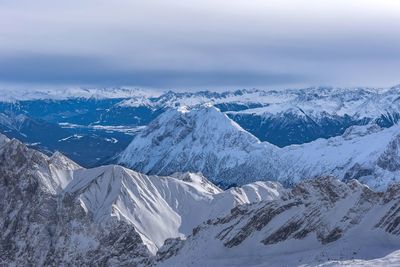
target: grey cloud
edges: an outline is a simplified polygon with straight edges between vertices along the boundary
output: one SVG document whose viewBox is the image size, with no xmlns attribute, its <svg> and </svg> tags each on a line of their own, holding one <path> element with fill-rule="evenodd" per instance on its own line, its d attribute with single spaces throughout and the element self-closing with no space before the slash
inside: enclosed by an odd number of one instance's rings
<svg viewBox="0 0 400 267">
<path fill-rule="evenodd" d="M 221 86 L 250 87 L 267 85 L 286 84 L 303 82 L 307 78 L 301 75 L 297 75 L 282 73 L 252 72 L 228 70 L 213 71 L 201 70 L 189 70 L 151 69 L 152 70 L 136 69 L 120 69 L 94 57 L 59 55 L 29 54 L 24 55 L 10 56 L 0 58 L 0 76 L 2 81 L 9 82 L 34 83 L 43 83 L 44 80 L 49 83 L 74 84 L 113 85 L 132 85 L 148 87 L 171 88 L 192 88 L 215 86 L 219 87 Z"/>
<path fill-rule="evenodd" d="M 30 1 L 0 2 L 0 82 L 51 83 L 83 83 L 115 85 L 122 84 L 153 87 L 248 86 L 259 86 L 300 84 L 363 85 L 379 86 L 400 83 L 400 78 L 396 70 L 400 69 L 400 23 L 400 4 L 392 0 L 343 0 L 331 1 L 309 0 L 258 0 L 250 1 L 240 0 L 168 1 L 106 0 L 86 1 L 71 0 L 62 2 L 46 0 Z"/>
</svg>

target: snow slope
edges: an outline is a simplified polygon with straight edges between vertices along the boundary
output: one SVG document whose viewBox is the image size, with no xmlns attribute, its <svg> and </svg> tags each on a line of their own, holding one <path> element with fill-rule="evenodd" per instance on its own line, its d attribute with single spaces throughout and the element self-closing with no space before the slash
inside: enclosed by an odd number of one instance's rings
<svg viewBox="0 0 400 267">
<path fill-rule="evenodd" d="M 346 266 L 361 267 L 359 266 L 366 267 L 395 267 L 399 266 L 400 262 L 400 250 L 397 250 L 381 258 L 374 259 L 368 260 L 358 259 L 339 261 L 330 261 L 320 264 L 316 266 L 323 267 L 339 267 Z"/>
<path fill-rule="evenodd" d="M 386 188 L 389 184 L 400 180 L 400 155 L 399 151 L 400 145 L 400 125 L 396 125 L 386 129 L 383 129 L 376 125 L 368 125 L 364 126 L 352 126 L 341 136 L 328 139 L 319 139 L 313 142 L 306 144 L 289 146 L 281 149 L 282 160 L 291 166 L 281 174 L 278 180 L 294 183 L 307 177 L 311 178 L 323 175 L 333 175 L 341 178 L 345 180 L 357 179 L 371 187 L 382 189 Z"/>
</svg>

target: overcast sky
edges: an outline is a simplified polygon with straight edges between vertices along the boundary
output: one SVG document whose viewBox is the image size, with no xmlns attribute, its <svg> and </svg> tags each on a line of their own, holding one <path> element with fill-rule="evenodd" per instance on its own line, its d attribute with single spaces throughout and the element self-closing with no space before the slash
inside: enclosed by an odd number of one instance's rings
<svg viewBox="0 0 400 267">
<path fill-rule="evenodd" d="M 5 84 L 114 86 L 125 85 L 167 89 L 182 88 L 186 89 L 235 88 L 253 87 L 264 88 L 318 85 L 349 86 L 390 86 L 400 83 L 400 1 L 396 0 L 178 0 L 143 1 L 129 0 L 98 1 L 76 0 L 61 1 L 47 0 L 0 0 L 0 83 Z"/>
</svg>

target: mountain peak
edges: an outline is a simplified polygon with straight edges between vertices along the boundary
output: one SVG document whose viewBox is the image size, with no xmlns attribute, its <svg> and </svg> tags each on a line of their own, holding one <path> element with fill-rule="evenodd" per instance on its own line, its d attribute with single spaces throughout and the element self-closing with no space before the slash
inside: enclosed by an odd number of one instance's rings
<svg viewBox="0 0 400 267">
<path fill-rule="evenodd" d="M 131 143 L 119 158 L 119 162 L 139 171 L 150 174 L 169 175 L 177 171 L 202 172 L 207 178 L 223 180 L 228 176 L 234 176 L 241 180 L 246 176 L 254 175 L 257 179 L 270 177 L 269 167 L 270 155 L 276 149 L 273 145 L 262 143 L 255 137 L 243 129 L 218 109 L 210 105 L 203 105 L 193 108 L 167 110 L 136 135 Z M 252 166 L 264 164 L 264 171 L 255 173 L 251 170 L 245 171 L 239 166 Z M 249 155 L 258 154 L 257 160 Z"/>
<path fill-rule="evenodd" d="M 81 166 L 70 159 L 60 152 L 58 151 L 57 151 L 53 153 L 49 159 L 49 163 L 50 163 L 57 166 L 59 168 L 65 170 L 75 170 L 83 167 L 81 167 Z"/>
<path fill-rule="evenodd" d="M 52 194 L 55 194 L 63 189 L 69 182 L 72 178 L 68 170 L 72 170 L 78 168 L 79 165 L 64 156 L 62 158 L 59 154 L 50 158 L 44 154 L 28 147 L 17 139 L 11 139 L 2 146 L 0 148 L 0 155 L 1 161 L 0 168 L 8 173 L 18 173 L 18 179 L 14 182 L 22 186 L 26 186 L 30 184 L 37 184 L 43 190 Z M 30 172 L 35 173 L 39 175 L 31 175 Z"/>
<path fill-rule="evenodd" d="M 0 146 L 10 141 L 10 139 L 6 136 L 0 133 Z"/>
</svg>

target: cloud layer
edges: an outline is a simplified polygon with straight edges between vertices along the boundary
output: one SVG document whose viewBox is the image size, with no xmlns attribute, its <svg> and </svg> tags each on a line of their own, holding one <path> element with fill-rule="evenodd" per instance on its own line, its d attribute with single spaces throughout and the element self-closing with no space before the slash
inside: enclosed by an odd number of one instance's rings
<svg viewBox="0 0 400 267">
<path fill-rule="evenodd" d="M 308 0 L 260 0 L 248 1 L 240 0 L 224 1 L 220 0 L 186 1 L 154 1 L 118 0 L 114 1 L 90 0 L 53 1 L 47 0 L 29 1 L 0 1 L 0 82 L 12 83 L 122 85 L 163 88 L 258 87 L 290 86 L 297 84 L 317 85 L 322 84 L 345 86 L 367 85 L 372 86 L 387 86 L 400 82 L 400 23 L 400 3 L 395 0 L 338 0 L 334 1 Z"/>
</svg>

